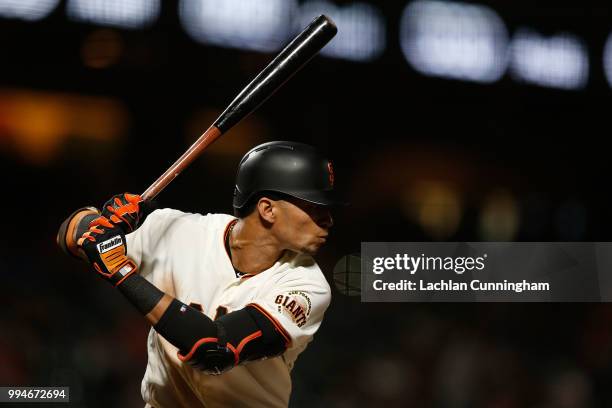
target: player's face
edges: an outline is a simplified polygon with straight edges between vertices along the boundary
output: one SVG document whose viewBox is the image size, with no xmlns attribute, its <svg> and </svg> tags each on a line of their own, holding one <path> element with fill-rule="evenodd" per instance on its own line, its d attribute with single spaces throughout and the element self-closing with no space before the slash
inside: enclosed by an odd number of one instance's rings
<svg viewBox="0 0 612 408">
<path fill-rule="evenodd" d="M 315 254 L 322 245 L 326 242 L 328 234 L 333 222 L 330 212 L 328 208 L 297 199 L 289 199 L 276 201 L 279 206 L 278 221 L 275 226 L 277 229 L 277 235 L 286 248 L 299 253 Z"/>
</svg>

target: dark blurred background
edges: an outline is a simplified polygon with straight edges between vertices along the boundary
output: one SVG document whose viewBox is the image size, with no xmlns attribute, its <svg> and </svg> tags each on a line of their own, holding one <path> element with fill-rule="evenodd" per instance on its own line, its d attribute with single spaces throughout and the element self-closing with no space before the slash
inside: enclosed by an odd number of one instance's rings
<svg viewBox="0 0 612 408">
<path fill-rule="evenodd" d="M 359 252 L 361 241 L 609 241 L 612 219 L 608 210 L 609 137 L 612 101 L 612 6 L 597 1 L 481 1 L 470 3 L 441 1 L 151 0 L 0 0 L 0 168 L 2 175 L 2 232 L 0 242 L 0 385 L 70 386 L 73 407 L 141 407 L 140 384 L 146 363 L 146 323 L 125 301 L 80 263 L 60 253 L 54 238 L 61 221 L 80 205 L 100 205 L 116 192 L 143 192 L 215 119 L 233 98 L 297 31 L 322 12 L 336 20 L 340 32 L 333 43 L 251 116 L 219 140 L 159 196 L 157 205 L 193 212 L 230 212 L 234 173 L 240 157 L 255 144 L 284 138 L 313 144 L 333 158 L 337 182 L 353 204 L 335 215 L 333 237 L 317 259 L 332 283 L 334 266 L 343 256 Z M 295 365 L 292 406 L 476 407 L 612 407 L 612 308 L 605 304 L 367 304 L 334 288 L 333 301 L 320 332 Z"/>
</svg>

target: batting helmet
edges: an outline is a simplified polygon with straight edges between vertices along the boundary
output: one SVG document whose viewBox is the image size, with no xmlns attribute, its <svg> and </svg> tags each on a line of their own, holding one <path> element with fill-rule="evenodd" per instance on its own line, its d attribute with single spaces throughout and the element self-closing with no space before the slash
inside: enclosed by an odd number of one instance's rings
<svg viewBox="0 0 612 408">
<path fill-rule="evenodd" d="M 243 208 L 252 198 L 263 192 L 275 192 L 284 194 L 317 204 L 327 206 L 343 204 L 334 189 L 334 172 L 330 161 L 318 154 L 313 147 L 302 143 L 283 141 L 275 141 L 262 144 L 250 150 L 241 160 L 237 171 L 233 202 L 233 208 L 238 209 Z"/>
</svg>

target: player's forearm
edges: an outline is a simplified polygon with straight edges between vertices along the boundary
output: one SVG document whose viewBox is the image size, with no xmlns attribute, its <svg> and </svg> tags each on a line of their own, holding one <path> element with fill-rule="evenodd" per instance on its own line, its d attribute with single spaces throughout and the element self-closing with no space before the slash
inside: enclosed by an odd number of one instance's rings
<svg viewBox="0 0 612 408">
<path fill-rule="evenodd" d="M 196 311 L 162 291 L 141 276 L 133 273 L 123 281 L 118 287 L 120 291 L 139 311 L 155 329 L 163 337 L 182 351 L 187 353 L 199 339 L 207 337 L 217 337 L 217 329 L 212 320 L 205 315 Z"/>
<path fill-rule="evenodd" d="M 151 325 L 155 325 L 168 308 L 173 299 L 170 295 L 166 294 L 142 277 L 134 273 L 126 279 L 118 288 L 123 295 L 138 309 L 140 313 L 144 315 L 147 320 Z"/>
<path fill-rule="evenodd" d="M 156 325 L 165 313 L 174 299 L 173 297 L 165 293 L 164 295 L 151 311 L 144 316 L 150 324 L 154 326 Z"/>
</svg>

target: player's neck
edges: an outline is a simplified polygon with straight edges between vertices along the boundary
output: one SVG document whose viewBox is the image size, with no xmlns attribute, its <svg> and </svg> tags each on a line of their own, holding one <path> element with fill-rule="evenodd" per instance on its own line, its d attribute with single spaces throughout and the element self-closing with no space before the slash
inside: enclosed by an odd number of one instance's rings
<svg viewBox="0 0 612 408">
<path fill-rule="evenodd" d="M 284 250 L 279 247 L 278 243 L 260 223 L 248 217 L 238 220 L 230 232 L 230 248 L 233 267 L 247 274 L 257 274 L 271 267 L 283 254 Z"/>
</svg>

